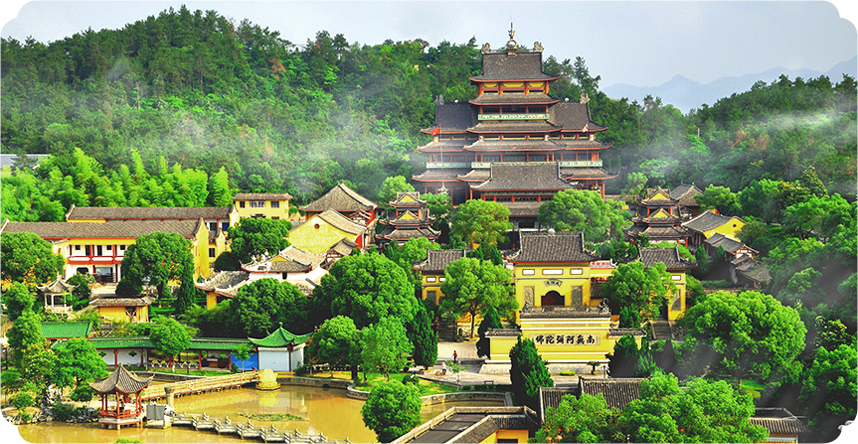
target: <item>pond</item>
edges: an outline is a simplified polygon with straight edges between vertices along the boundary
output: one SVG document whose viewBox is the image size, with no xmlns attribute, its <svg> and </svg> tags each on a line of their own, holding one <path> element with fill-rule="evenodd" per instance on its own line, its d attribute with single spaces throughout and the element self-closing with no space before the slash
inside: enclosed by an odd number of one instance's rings
<svg viewBox="0 0 858 444">
<path fill-rule="evenodd" d="M 323 434 L 330 439 L 348 439 L 354 442 L 375 442 L 375 434 L 364 425 L 360 412 L 363 401 L 346 397 L 344 389 L 336 389 L 298 386 L 282 386 L 279 391 L 265 392 L 250 388 L 245 388 L 181 397 L 175 400 L 176 411 L 188 413 L 206 413 L 213 417 L 229 416 L 232 421 L 246 421 L 247 417 L 240 415 L 286 413 L 307 419 L 302 421 L 270 421 L 250 420 L 255 424 L 265 426 L 274 425 L 280 429 L 296 429 L 303 433 Z M 147 443 L 171 442 L 175 443 L 236 442 L 257 442 L 253 440 L 242 440 L 236 435 L 220 435 L 211 431 L 197 432 L 190 428 L 176 427 L 165 430 L 145 428 L 101 429 L 97 423 L 87 424 L 71 424 L 55 422 L 20 426 L 19 431 L 24 440 L 31 442 L 54 443 L 108 443 L 120 438 L 138 439 Z M 426 406 L 422 410 L 422 420 L 426 421 L 451 407 L 458 406 L 500 406 L 502 402 L 459 401 Z"/>
</svg>

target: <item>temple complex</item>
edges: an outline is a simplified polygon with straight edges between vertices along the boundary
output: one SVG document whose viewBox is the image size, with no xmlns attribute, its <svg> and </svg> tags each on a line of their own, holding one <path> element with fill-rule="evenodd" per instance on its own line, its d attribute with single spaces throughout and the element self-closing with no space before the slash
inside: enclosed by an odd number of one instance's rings
<svg viewBox="0 0 858 444">
<path fill-rule="evenodd" d="M 601 151 L 612 146 L 596 140 L 596 133 L 605 131 L 607 127 L 591 121 L 588 95 L 582 94 L 579 101 L 561 100 L 550 95 L 550 86 L 558 77 L 543 72 L 542 45 L 536 42 L 532 51 L 520 50 L 510 29 L 510 38 L 502 51 L 493 51 L 488 43 L 482 47 L 482 73 L 469 79 L 478 89 L 478 96 L 466 102 L 446 103 L 441 95 L 435 102 L 435 125 L 420 131 L 432 136 L 432 142 L 417 149 L 429 156 L 425 172 L 411 178 L 423 184 L 423 193 L 450 193 L 454 206 L 474 198 L 495 201 L 516 206 L 516 214 L 529 215 L 535 207 L 562 189 L 582 189 L 598 191 L 604 198 L 605 180 L 615 177 L 602 169 Z"/>
</svg>

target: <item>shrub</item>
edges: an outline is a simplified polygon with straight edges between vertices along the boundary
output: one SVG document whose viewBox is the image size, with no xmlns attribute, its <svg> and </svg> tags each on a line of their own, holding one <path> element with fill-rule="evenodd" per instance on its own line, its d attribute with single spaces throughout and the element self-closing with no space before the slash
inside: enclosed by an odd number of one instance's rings
<svg viewBox="0 0 858 444">
<path fill-rule="evenodd" d="M 95 396 L 95 392 L 90 386 L 81 384 L 74 389 L 70 396 L 72 400 L 82 402 L 89 402 Z"/>
<path fill-rule="evenodd" d="M 28 407 L 32 407 L 35 403 L 35 394 L 27 390 L 22 389 L 10 398 L 10 404 L 11 404 L 20 411 L 22 412 Z"/>
</svg>

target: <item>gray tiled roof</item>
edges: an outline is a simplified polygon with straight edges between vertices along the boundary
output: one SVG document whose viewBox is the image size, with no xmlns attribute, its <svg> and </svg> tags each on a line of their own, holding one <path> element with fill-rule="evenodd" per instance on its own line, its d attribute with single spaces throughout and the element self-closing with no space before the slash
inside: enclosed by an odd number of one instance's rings
<svg viewBox="0 0 858 444">
<path fill-rule="evenodd" d="M 606 178 L 610 176 L 603 168 L 577 168 L 569 167 L 567 168 L 561 168 L 560 171 L 561 177 L 567 180 L 576 180 Z"/>
<path fill-rule="evenodd" d="M 584 249 L 584 240 L 582 232 L 558 232 L 553 234 L 545 232 L 521 232 L 520 248 L 508 257 L 509 261 L 521 263 L 535 263 L 539 262 L 550 263 L 581 262 L 588 262 L 599 258 Z"/>
<path fill-rule="evenodd" d="M 335 210 L 341 212 L 349 212 L 359 210 L 372 210 L 377 207 L 377 204 L 359 194 L 342 183 L 339 183 L 318 199 L 299 209 L 314 212 L 322 212 L 326 210 Z"/>
<path fill-rule="evenodd" d="M 529 53 L 525 52 L 514 55 L 509 55 L 505 52 L 501 53 L 493 53 L 483 54 L 482 61 L 482 74 L 472 78 L 478 81 L 509 80 L 546 80 L 556 78 L 547 74 L 542 71 L 542 53 Z"/>
<path fill-rule="evenodd" d="M 644 263 L 646 267 L 650 267 L 659 262 L 665 264 L 667 270 L 685 270 L 697 267 L 696 262 L 687 261 L 682 259 L 679 254 L 678 247 L 675 246 L 671 248 L 651 247 L 639 247 L 640 256 L 639 260 Z"/>
<path fill-rule="evenodd" d="M 557 102 L 560 100 L 543 93 L 534 93 L 532 92 L 528 94 L 520 93 L 490 94 L 484 94 L 477 97 L 469 102 L 476 105 L 520 104 L 544 104 Z"/>
<path fill-rule="evenodd" d="M 546 141 L 539 138 L 528 140 L 489 140 L 477 141 L 465 147 L 465 151 L 502 151 L 506 152 L 515 151 L 542 151 L 547 150 L 554 151 L 563 149 L 563 145 L 559 141 L 553 140 Z"/>
<path fill-rule="evenodd" d="M 643 378 L 608 378 L 610 379 L 579 377 L 579 386 L 581 393 L 585 393 L 594 396 L 600 393 L 604 396 L 605 400 L 609 407 L 613 407 L 622 410 L 630 402 L 639 398 L 639 388 Z"/>
<path fill-rule="evenodd" d="M 771 278 L 768 268 L 763 263 L 753 259 L 749 259 L 736 266 L 737 273 L 749 279 L 758 282 L 769 281 Z"/>
<path fill-rule="evenodd" d="M 200 289 L 206 291 L 212 291 L 218 288 L 229 288 L 235 286 L 235 285 L 248 279 L 249 273 L 245 271 L 222 271 L 201 282 L 196 283 L 195 286 Z"/>
<path fill-rule="evenodd" d="M 539 212 L 539 207 L 545 202 L 529 201 L 518 201 L 514 202 L 498 202 L 510 209 L 510 217 L 529 217 L 538 216 Z"/>
<path fill-rule="evenodd" d="M 433 141 L 417 149 L 420 151 L 425 152 L 462 152 L 464 146 L 472 144 L 474 141 L 472 135 L 472 140 L 447 140 L 441 139 L 437 142 Z"/>
<path fill-rule="evenodd" d="M 435 114 L 435 125 L 429 128 L 424 129 L 424 131 L 430 131 L 440 125 L 442 133 L 459 132 L 463 132 L 478 122 L 476 115 L 476 109 L 466 102 L 460 103 L 446 103 L 440 104 L 436 103 Z"/>
<path fill-rule="evenodd" d="M 512 132 L 547 132 L 558 131 L 562 128 L 547 121 L 502 121 L 500 122 L 481 122 L 473 127 L 469 128 L 469 132 L 479 133 Z M 508 145 L 510 141 L 506 141 Z"/>
<path fill-rule="evenodd" d="M 199 231 L 201 220 L 174 220 L 132 220 L 125 222 L 112 222 L 108 223 L 98 222 L 10 222 L 3 227 L 2 232 L 30 232 L 47 239 L 88 238 L 135 238 L 141 235 L 157 232 L 177 233 L 184 237 L 189 238 L 193 237 Z"/>
<path fill-rule="evenodd" d="M 146 387 L 153 379 L 154 375 L 147 378 L 140 378 L 136 376 L 121 365 L 117 368 L 107 378 L 88 383 L 97 393 L 135 393 Z"/>
<path fill-rule="evenodd" d="M 749 419 L 751 424 L 756 425 L 760 425 L 766 428 L 770 435 L 802 435 L 809 434 L 810 430 L 800 419 L 796 417 L 788 410 L 784 408 L 756 408 L 754 414 Z"/>
<path fill-rule="evenodd" d="M 675 199 L 678 200 L 679 204 L 686 206 L 699 206 L 694 196 L 704 193 L 700 189 L 693 184 L 684 184 L 684 182 L 670 191 L 670 196 Z"/>
<path fill-rule="evenodd" d="M 467 182 L 483 182 L 490 177 L 490 169 L 476 169 L 470 171 L 466 174 L 458 176 L 457 178 L 462 181 Z"/>
<path fill-rule="evenodd" d="M 366 226 L 355 222 L 344 216 L 337 211 L 330 209 L 319 214 L 318 216 L 326 222 L 338 229 L 354 235 L 362 234 L 366 230 Z"/>
<path fill-rule="evenodd" d="M 719 227 L 729 222 L 735 216 L 726 216 L 714 213 L 708 209 L 707 211 L 697 217 L 682 224 L 685 227 L 697 232 L 702 232 Z M 737 219 L 741 220 L 739 217 L 735 217 Z"/>
<path fill-rule="evenodd" d="M 423 227 L 410 229 L 400 228 L 396 228 L 389 226 L 375 237 L 389 239 L 404 240 L 423 237 L 431 239 L 434 239 L 438 237 L 439 233 L 430 227 Z"/>
<path fill-rule="evenodd" d="M 131 306 L 138 307 L 151 305 L 156 298 L 152 296 L 145 296 L 134 298 L 129 298 L 106 296 L 96 298 L 91 300 L 89 305 L 97 307 L 109 307 L 124 306 L 128 307 Z"/>
<path fill-rule="evenodd" d="M 72 205 L 66 216 L 67 220 L 80 219 L 174 219 L 200 219 L 228 218 L 233 207 L 79 207 Z"/>
<path fill-rule="evenodd" d="M 426 272 L 443 273 L 447 266 L 451 263 L 466 256 L 467 250 L 463 249 L 444 250 L 436 249 L 427 249 L 427 259 L 413 266 L 414 269 L 419 271 Z"/>
<path fill-rule="evenodd" d="M 578 392 L 578 389 L 570 388 L 548 387 L 539 387 L 539 419 L 543 424 L 545 421 L 545 417 L 548 412 L 548 408 L 556 409 L 560 404 L 562 397 L 567 395 L 576 396 Z"/>
<path fill-rule="evenodd" d="M 741 242 L 731 239 L 721 233 L 717 233 L 712 236 L 703 242 L 707 244 L 714 248 L 721 246 L 727 253 L 732 253 L 741 248 L 745 246 L 745 244 Z"/>
<path fill-rule="evenodd" d="M 561 102 L 554 105 L 549 108 L 550 121 L 556 125 L 561 126 L 564 130 L 581 131 L 586 125 L 589 131 L 601 130 L 607 128 L 606 126 L 597 124 L 591 120 L 589 107 L 588 103 L 573 102 Z"/>
<path fill-rule="evenodd" d="M 353 249 L 357 247 L 357 243 L 354 242 L 346 238 L 343 238 L 331 247 L 327 252 L 333 251 L 340 254 L 340 255 L 347 256 L 351 254 Z"/>
<path fill-rule="evenodd" d="M 528 190 L 539 190 L 552 191 L 572 189 L 572 186 L 560 178 L 559 162 L 510 162 L 492 164 L 489 179 L 481 184 L 470 186 L 481 191 Z"/>
<path fill-rule="evenodd" d="M 472 170 L 470 168 L 466 169 L 430 169 L 418 175 L 412 176 L 412 180 L 421 181 L 451 181 L 449 182 L 457 181 L 457 177 L 468 173 Z"/>
<path fill-rule="evenodd" d="M 288 200 L 293 199 L 291 195 L 287 193 L 240 193 L 235 195 L 232 200 L 234 201 L 245 200 Z"/>
<path fill-rule="evenodd" d="M 687 238 L 690 234 L 688 230 L 681 226 L 669 226 L 665 227 L 661 226 L 649 226 L 642 232 L 652 239 L 662 239 L 666 238 L 671 239 Z"/>
</svg>

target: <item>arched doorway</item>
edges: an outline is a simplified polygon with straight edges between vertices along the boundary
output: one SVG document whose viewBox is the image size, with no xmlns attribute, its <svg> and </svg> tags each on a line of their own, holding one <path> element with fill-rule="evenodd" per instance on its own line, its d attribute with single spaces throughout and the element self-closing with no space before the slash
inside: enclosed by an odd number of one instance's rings
<svg viewBox="0 0 858 444">
<path fill-rule="evenodd" d="M 565 301 L 563 296 L 559 292 L 555 291 L 550 291 L 541 297 L 541 306 L 561 306 L 565 305 Z"/>
</svg>

